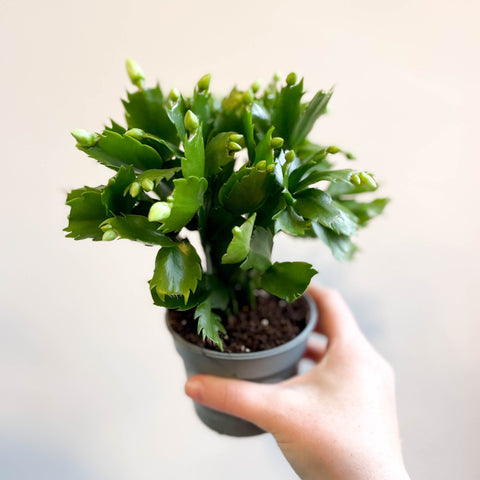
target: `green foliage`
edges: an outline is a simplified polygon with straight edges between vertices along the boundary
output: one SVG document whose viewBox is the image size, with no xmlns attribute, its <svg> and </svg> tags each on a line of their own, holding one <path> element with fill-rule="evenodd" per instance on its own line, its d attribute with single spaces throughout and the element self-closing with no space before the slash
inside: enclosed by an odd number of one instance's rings
<svg viewBox="0 0 480 480">
<path fill-rule="evenodd" d="M 130 213 L 136 201 L 130 196 L 124 195 L 125 190 L 136 178 L 133 168 L 130 166 L 127 168 L 121 166 L 117 174 L 109 180 L 107 187 L 105 187 L 102 193 L 102 201 L 110 213 L 114 215 L 117 214 L 122 214 Z"/>
<path fill-rule="evenodd" d="M 226 333 L 225 328 L 221 322 L 221 316 L 213 312 L 210 298 L 207 298 L 196 307 L 195 313 L 195 317 L 198 321 L 198 326 L 197 328 L 198 334 L 202 335 L 203 339 L 209 338 L 213 342 L 223 351 L 223 345 L 218 332 Z"/>
<path fill-rule="evenodd" d="M 106 207 L 102 201 L 102 193 L 103 189 L 98 189 L 87 187 L 74 190 L 67 196 L 66 204 L 71 208 L 70 213 L 68 226 L 63 230 L 69 232 L 66 236 L 77 240 L 90 238 L 96 241 L 101 240 L 103 235 L 102 230 L 98 227 L 107 217 L 107 211 Z"/>
<path fill-rule="evenodd" d="M 274 181 L 273 175 L 266 170 L 262 170 L 252 167 L 243 166 L 239 171 L 233 173 L 221 188 L 218 194 L 218 199 L 225 208 L 232 213 L 237 215 L 253 212 L 257 210 L 263 205 L 269 194 Z"/>
<path fill-rule="evenodd" d="M 268 269 L 272 265 L 270 260 L 273 246 L 273 234 L 267 229 L 260 227 L 255 227 L 251 238 L 247 257 L 240 267 L 244 270 L 254 269 L 261 273 Z"/>
<path fill-rule="evenodd" d="M 342 203 L 358 218 L 358 224 L 362 226 L 366 224 L 370 220 L 375 217 L 381 214 L 388 203 L 390 199 L 384 198 L 380 198 L 369 202 L 358 202 L 354 200 L 346 200 Z"/>
<path fill-rule="evenodd" d="M 292 135 L 298 122 L 302 110 L 301 99 L 303 95 L 303 78 L 297 85 L 287 85 L 277 94 L 272 113 L 272 123 L 275 127 L 275 135 L 285 139 L 286 148 L 292 148 L 296 145 L 292 143 Z"/>
<path fill-rule="evenodd" d="M 159 245 L 165 247 L 171 247 L 176 245 L 175 241 L 169 237 L 159 232 L 159 225 L 154 222 L 149 222 L 145 216 L 139 215 L 128 215 L 124 216 L 116 216 L 108 219 L 101 225 L 110 225 L 119 238 L 142 242 L 148 245 Z"/>
<path fill-rule="evenodd" d="M 296 197 L 296 202 L 294 208 L 297 214 L 306 219 L 316 220 L 321 224 L 339 234 L 350 236 L 356 233 L 358 226 L 356 217 L 345 207 L 339 202 L 335 202 L 328 193 L 318 189 L 310 188 L 299 193 Z"/>
<path fill-rule="evenodd" d="M 164 97 L 159 85 L 154 88 L 145 90 L 141 89 L 134 93 L 127 93 L 128 101 L 122 101 L 125 109 L 125 117 L 129 128 L 138 128 L 178 145 L 179 139 L 176 129 L 170 120 L 168 115 Z"/>
<path fill-rule="evenodd" d="M 122 166 L 127 167 L 131 165 L 138 171 L 155 168 L 161 168 L 163 163 L 162 159 L 158 153 L 150 146 L 144 145 L 137 140 L 129 136 L 120 134 L 110 130 L 105 130 L 95 145 L 88 147 L 77 143 L 77 147 L 102 164 L 115 170 L 119 170 Z"/>
<path fill-rule="evenodd" d="M 235 132 L 221 132 L 212 138 L 207 145 L 205 150 L 206 172 L 205 172 L 207 176 L 212 176 L 217 174 L 226 166 L 234 162 L 234 153 L 229 148 L 231 141 L 231 136 L 235 134 Z"/>
<path fill-rule="evenodd" d="M 291 136 L 291 141 L 293 146 L 296 146 L 303 141 L 311 130 L 313 126 L 320 116 L 326 113 L 327 106 L 333 93 L 333 89 L 328 92 L 319 91 L 311 101 L 310 101 L 301 115 L 298 122 L 294 125 Z"/>
<path fill-rule="evenodd" d="M 312 222 L 312 231 L 314 235 L 322 240 L 330 249 L 334 257 L 338 260 L 350 260 L 357 249 L 349 237 L 345 235 L 338 234 L 316 222 Z"/>
<path fill-rule="evenodd" d="M 171 198 L 171 212 L 170 217 L 166 219 L 160 229 L 163 233 L 174 232 L 178 232 L 188 223 L 203 204 L 203 197 L 207 187 L 207 182 L 204 178 L 188 177 L 174 180 L 174 189 Z"/>
<path fill-rule="evenodd" d="M 310 264 L 303 262 L 276 262 L 265 272 L 261 278 L 261 286 L 267 291 L 290 302 L 301 296 L 309 284 L 311 279 L 317 272 Z"/>
<path fill-rule="evenodd" d="M 148 90 L 141 67 L 128 59 L 127 70 L 136 91 L 128 94 L 124 102 L 126 127 L 114 121 L 101 134 L 79 129 L 72 132 L 80 150 L 116 172 L 105 186 L 77 188 L 68 194 L 66 203 L 70 208 L 66 237 L 109 241 L 120 238 L 158 247 L 153 276 L 149 283 L 153 302 L 162 307 L 181 310 L 195 309 L 194 315 L 198 322 L 198 332 L 222 348 L 221 336 L 227 315 L 237 309 L 242 299 L 253 298 L 254 289 L 261 288 L 290 302 L 302 295 L 316 271 L 307 262 L 271 262 L 275 234 L 282 232 L 295 237 L 318 238 L 331 250 L 334 257 L 341 260 L 351 259 L 356 249 L 351 237 L 383 211 L 388 201 L 384 198 L 359 200 L 360 195 L 377 190 L 377 183 L 370 173 L 334 165 L 345 158 L 350 161 L 354 157 L 336 146 L 320 145 L 306 139 L 316 121 L 325 114 L 333 91 L 319 91 L 309 102 L 303 102 L 304 82 L 293 73 L 288 75 L 284 84 L 279 87 L 277 77 L 262 92 L 257 84 L 245 91 L 235 88 L 224 98 L 215 98 L 210 91 L 210 74 L 201 77 L 190 96 L 183 96 L 174 88 L 166 98 L 158 85 Z M 204 268 L 197 252 L 185 235 L 186 231 L 198 231 L 205 259 Z"/>
<path fill-rule="evenodd" d="M 169 247 L 164 247 L 160 249 L 156 257 L 154 274 L 150 282 L 150 287 L 155 289 L 160 298 L 166 295 L 176 295 L 183 296 L 186 304 L 191 292 L 195 292 L 198 282 L 202 276 L 202 271 L 200 263 L 200 258 L 192 245 L 186 239 Z"/>
<path fill-rule="evenodd" d="M 189 136 L 186 136 L 184 142 L 185 156 L 182 160 L 181 165 L 183 174 L 185 178 L 192 176 L 202 178 L 205 174 L 205 152 L 202 132 L 202 128 L 200 126 L 196 131 Z"/>
<path fill-rule="evenodd" d="M 228 245 L 226 253 L 222 257 L 222 263 L 225 264 L 239 263 L 245 259 L 249 253 L 250 249 L 250 243 L 254 225 L 256 214 L 254 214 L 240 226 L 235 226 L 232 230 L 233 238 L 229 245 Z"/>
<path fill-rule="evenodd" d="M 175 174 L 181 170 L 181 167 L 173 167 L 175 168 L 163 169 L 152 169 L 143 171 L 141 174 L 137 175 L 136 180 L 141 183 L 143 179 L 148 179 L 153 181 L 157 186 L 163 180 L 169 181 Z"/>
</svg>

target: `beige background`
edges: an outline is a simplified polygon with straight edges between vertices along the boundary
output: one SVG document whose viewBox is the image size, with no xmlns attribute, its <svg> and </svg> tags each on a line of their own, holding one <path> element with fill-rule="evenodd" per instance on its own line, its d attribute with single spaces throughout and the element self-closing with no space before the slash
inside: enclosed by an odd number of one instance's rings
<svg viewBox="0 0 480 480">
<path fill-rule="evenodd" d="M 413 478 L 476 479 L 480 474 L 478 431 L 480 427 L 479 342 L 479 223 L 477 185 L 480 180 L 478 133 L 479 124 L 478 3 L 473 1 L 248 1 L 233 3 L 218 1 L 66 1 L 0 1 L 1 107 L 0 123 L 2 160 L 0 326 L 0 475 L 4 479 L 186 479 L 296 479 L 269 436 L 243 440 L 220 437 L 204 428 L 196 419 L 189 400 L 183 394 L 184 372 L 162 321 L 162 312 L 152 305 L 146 283 L 152 272 L 155 250 L 123 241 L 105 245 L 63 239 L 65 191 L 76 186 L 106 182 L 109 172 L 77 151 L 68 132 L 74 128 L 100 129 L 109 117 L 121 119 L 120 97 L 128 85 L 123 59 L 132 55 L 143 66 L 151 84 L 158 78 L 165 88 L 189 89 L 206 71 L 213 74 L 212 88 L 223 93 L 236 81 L 243 88 L 258 77 L 267 81 L 275 70 L 304 74 L 307 90 L 337 86 L 329 116 L 322 119 L 313 135 L 316 141 L 341 145 L 357 153 L 359 167 L 374 171 L 393 200 L 385 215 L 358 238 L 363 250 L 353 264 L 338 264 L 319 243 L 281 240 L 274 255 L 285 260 L 293 250 L 297 259 L 312 261 L 320 272 L 317 281 L 340 289 L 351 304 L 368 336 L 397 369 L 399 410 L 406 461 Z"/>
</svg>

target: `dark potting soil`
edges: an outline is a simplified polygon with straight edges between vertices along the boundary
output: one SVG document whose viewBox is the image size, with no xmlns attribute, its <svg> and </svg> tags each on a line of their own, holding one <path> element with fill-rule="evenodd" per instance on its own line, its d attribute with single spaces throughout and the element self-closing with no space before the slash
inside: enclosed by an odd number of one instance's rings
<svg viewBox="0 0 480 480">
<path fill-rule="evenodd" d="M 244 306 L 238 314 L 229 316 L 224 323 L 227 334 L 219 334 L 223 341 L 224 352 L 231 353 L 244 353 L 260 351 L 276 347 L 293 339 L 305 328 L 309 310 L 307 301 L 302 297 L 290 304 L 261 290 L 257 295 L 257 305 L 254 310 Z M 193 318 L 194 311 L 192 310 L 182 312 L 171 310 L 167 318 L 174 331 L 181 335 L 186 340 L 196 345 L 213 350 L 219 351 L 218 347 L 208 340 L 204 342 L 197 332 L 197 321 Z"/>
</svg>

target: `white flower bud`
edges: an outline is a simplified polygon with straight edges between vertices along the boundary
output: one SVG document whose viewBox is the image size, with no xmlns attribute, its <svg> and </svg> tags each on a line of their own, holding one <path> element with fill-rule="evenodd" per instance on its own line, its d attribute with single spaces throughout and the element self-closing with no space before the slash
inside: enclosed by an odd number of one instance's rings
<svg viewBox="0 0 480 480">
<path fill-rule="evenodd" d="M 161 222 L 167 219 L 170 215 L 171 211 L 171 207 L 165 202 L 155 202 L 151 207 L 148 216 L 148 220 L 151 222 Z"/>
<path fill-rule="evenodd" d="M 128 58 L 126 61 L 126 66 L 127 72 L 132 83 L 139 88 L 143 88 L 143 86 L 145 79 L 144 74 L 140 66 L 132 59 Z"/>
<path fill-rule="evenodd" d="M 100 138 L 98 134 L 90 132 L 86 130 L 82 129 L 76 129 L 71 132 L 72 136 L 77 140 L 78 144 L 84 147 L 92 147 L 97 143 Z"/>
<path fill-rule="evenodd" d="M 141 186 L 143 189 L 144 190 L 148 192 L 153 190 L 155 186 L 154 181 L 148 178 L 146 178 L 141 181 Z"/>
</svg>

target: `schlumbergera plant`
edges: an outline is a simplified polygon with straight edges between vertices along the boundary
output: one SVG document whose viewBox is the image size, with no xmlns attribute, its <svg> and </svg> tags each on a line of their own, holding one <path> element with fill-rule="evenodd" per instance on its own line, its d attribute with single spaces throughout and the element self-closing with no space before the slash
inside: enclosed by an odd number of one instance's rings
<svg viewBox="0 0 480 480">
<path fill-rule="evenodd" d="M 361 202 L 357 200 L 357 195 L 376 190 L 378 185 L 369 172 L 333 168 L 333 158 L 341 154 L 349 160 L 354 157 L 335 146 L 325 146 L 308 141 L 307 137 L 317 119 L 325 113 L 333 91 L 319 91 L 309 102 L 302 102 L 304 91 L 303 79 L 291 72 L 281 88 L 278 74 L 263 90 L 257 81 L 243 92 L 236 87 L 223 99 L 210 94 L 210 75 L 203 76 L 196 85 L 192 96 L 183 96 L 175 88 L 165 97 L 159 85 L 145 89 L 143 72 L 133 61 L 127 59 L 127 71 L 137 91 L 128 94 L 124 102 L 127 128 L 113 121 L 101 134 L 80 130 L 72 131 L 79 149 L 116 173 L 105 186 L 79 188 L 68 194 L 66 203 L 71 208 L 66 237 L 108 241 L 123 238 L 159 247 L 149 288 L 155 304 L 170 309 L 186 310 L 195 309 L 194 317 L 198 322 L 198 332 L 222 348 L 220 333 L 226 333 L 222 321 L 244 305 L 255 307 L 255 289 L 262 289 L 291 303 L 305 291 L 315 271 L 309 263 L 290 261 L 272 263 L 271 256 L 274 236 L 280 232 L 297 237 L 317 237 L 326 244 L 337 259 L 350 259 L 356 249 L 350 237 L 384 209 L 388 199 L 383 198 Z M 198 231 L 205 260 L 203 268 L 200 256 L 187 237 L 188 231 Z"/>
</svg>

